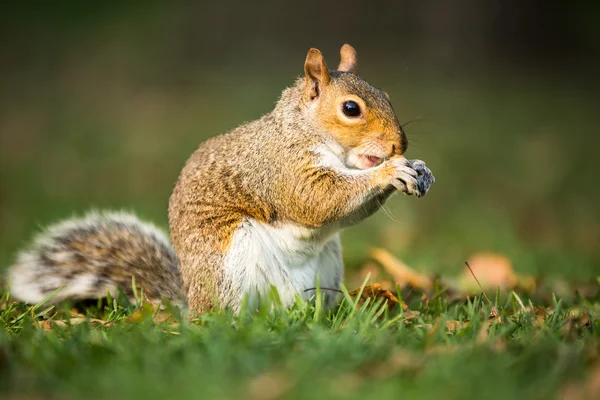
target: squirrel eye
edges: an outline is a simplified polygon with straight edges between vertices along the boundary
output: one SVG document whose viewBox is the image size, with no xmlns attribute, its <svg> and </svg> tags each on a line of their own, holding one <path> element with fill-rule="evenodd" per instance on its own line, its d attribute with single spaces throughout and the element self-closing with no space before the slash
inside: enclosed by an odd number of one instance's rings
<svg viewBox="0 0 600 400">
<path fill-rule="evenodd" d="M 342 110 L 345 115 L 349 117 L 357 117 L 361 115 L 361 111 L 359 106 L 356 102 L 352 101 L 345 101 L 342 106 Z"/>
</svg>

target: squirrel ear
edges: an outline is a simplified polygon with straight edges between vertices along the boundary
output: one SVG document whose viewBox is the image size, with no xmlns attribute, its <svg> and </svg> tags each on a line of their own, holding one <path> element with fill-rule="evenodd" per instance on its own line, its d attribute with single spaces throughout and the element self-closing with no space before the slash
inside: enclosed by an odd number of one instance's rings
<svg viewBox="0 0 600 400">
<path fill-rule="evenodd" d="M 329 84 L 330 79 L 329 72 L 322 53 L 317 48 L 311 48 L 308 52 L 304 66 L 306 82 L 305 94 L 312 100 L 319 96 L 321 88 Z"/>
<path fill-rule="evenodd" d="M 344 44 L 340 50 L 341 59 L 340 63 L 338 67 L 338 71 L 349 72 L 353 72 L 356 70 L 357 56 L 356 50 L 352 46 L 348 44 Z"/>
</svg>

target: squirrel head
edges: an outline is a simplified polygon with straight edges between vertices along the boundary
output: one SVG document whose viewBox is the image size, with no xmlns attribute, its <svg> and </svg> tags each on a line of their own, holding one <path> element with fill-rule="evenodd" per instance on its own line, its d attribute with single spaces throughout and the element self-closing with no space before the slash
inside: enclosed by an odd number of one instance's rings
<svg viewBox="0 0 600 400">
<path fill-rule="evenodd" d="M 318 49 L 312 48 L 308 52 L 304 67 L 305 76 L 302 92 L 302 103 L 318 128 L 329 133 L 345 150 L 345 164 L 352 168 L 367 169 L 379 164 L 386 158 L 395 155 L 401 156 L 406 150 L 408 142 L 396 115 L 387 93 L 374 87 L 356 75 L 356 50 L 351 46 L 345 43 L 340 50 L 341 60 L 337 70 L 329 70 L 322 54 Z"/>
</svg>

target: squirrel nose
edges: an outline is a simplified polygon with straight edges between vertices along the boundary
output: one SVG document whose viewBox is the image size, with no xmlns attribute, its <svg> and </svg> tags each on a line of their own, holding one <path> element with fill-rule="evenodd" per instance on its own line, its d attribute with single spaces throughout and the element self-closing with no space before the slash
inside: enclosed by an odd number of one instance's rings
<svg viewBox="0 0 600 400">
<path fill-rule="evenodd" d="M 378 137 L 384 146 L 385 150 L 391 155 L 402 155 L 406 151 L 407 145 L 407 140 L 405 135 L 403 131 L 397 133 L 379 134 Z"/>
</svg>

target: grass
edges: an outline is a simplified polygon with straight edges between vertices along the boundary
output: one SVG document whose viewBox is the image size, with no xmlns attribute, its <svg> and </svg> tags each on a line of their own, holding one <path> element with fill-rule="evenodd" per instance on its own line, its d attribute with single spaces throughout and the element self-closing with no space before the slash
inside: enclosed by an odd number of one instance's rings
<svg viewBox="0 0 600 400">
<path fill-rule="evenodd" d="M 176 309 L 156 310 L 147 303 L 135 307 L 122 299 L 113 299 L 85 308 L 85 316 L 75 314 L 68 304 L 56 307 L 44 305 L 28 306 L 11 302 L 7 293 L 2 299 L 0 342 L 0 396 L 19 398 L 216 398 L 274 399 L 279 398 L 380 398 L 403 397 L 459 399 L 480 398 L 516 398 L 547 399 L 559 395 L 579 397 L 598 365 L 599 335 L 598 302 L 581 299 L 568 305 L 555 298 L 549 305 L 538 305 L 515 293 L 498 294 L 491 305 L 482 297 L 452 299 L 439 290 L 411 298 L 406 308 L 382 305 L 383 298 L 368 298 L 360 302 L 345 292 L 339 307 L 330 311 L 300 300 L 291 309 L 284 309 L 275 303 L 255 311 L 246 310 L 236 317 L 224 311 L 195 316 L 185 315 Z M 493 305 L 498 309 L 498 317 L 489 317 Z"/>
<path fill-rule="evenodd" d="M 157 313 L 147 306 L 135 307 L 120 299 L 73 314 L 69 305 L 31 307 L 10 302 L 7 293 L 0 293 L 0 398 L 279 398 L 525 398 L 582 398 L 600 380 L 598 331 L 600 258 L 600 186 L 594 185 L 600 165 L 597 104 L 598 92 L 586 77 L 493 65 L 482 69 L 454 56 L 451 65 L 425 63 L 403 47 L 377 49 L 376 40 L 364 40 L 374 47 L 358 47 L 361 76 L 390 94 L 401 121 L 424 118 L 406 128 L 410 143 L 408 157 L 426 160 L 437 180 L 426 199 L 393 198 L 382 211 L 342 235 L 348 283 L 355 288 L 362 280 L 352 278 L 367 265 L 369 249 L 383 247 L 413 267 L 451 280 L 474 254 L 490 251 L 506 256 L 517 273 L 534 276 L 538 291 L 487 292 L 502 320 L 488 318 L 492 306 L 484 299 L 438 290 L 422 295 L 401 291 L 408 309 L 382 310 L 371 303 L 360 305 L 347 298 L 331 313 L 303 302 L 288 310 L 252 313 L 237 317 L 222 312 L 193 317 Z M 38 227 L 94 208 L 132 210 L 145 219 L 167 226 L 166 203 L 180 169 L 199 142 L 270 111 L 281 91 L 300 72 L 307 46 L 320 45 L 322 38 L 290 45 L 286 40 L 261 38 L 250 48 L 235 38 L 233 46 L 223 38 L 222 54 L 213 53 L 214 35 L 208 35 L 211 52 L 203 51 L 191 26 L 203 26 L 186 11 L 164 12 L 146 7 L 147 14 L 135 10 L 136 18 L 116 12 L 87 13 L 94 21 L 61 12 L 60 29 L 47 29 L 58 23 L 44 11 L 39 24 L 14 18 L 15 45 L 14 68 L 1 75 L 0 112 L 0 272 L 14 261 L 15 254 Z M 333 66 L 338 48 L 322 49 Z M 369 32 L 353 30 L 367 39 Z"/>
</svg>

